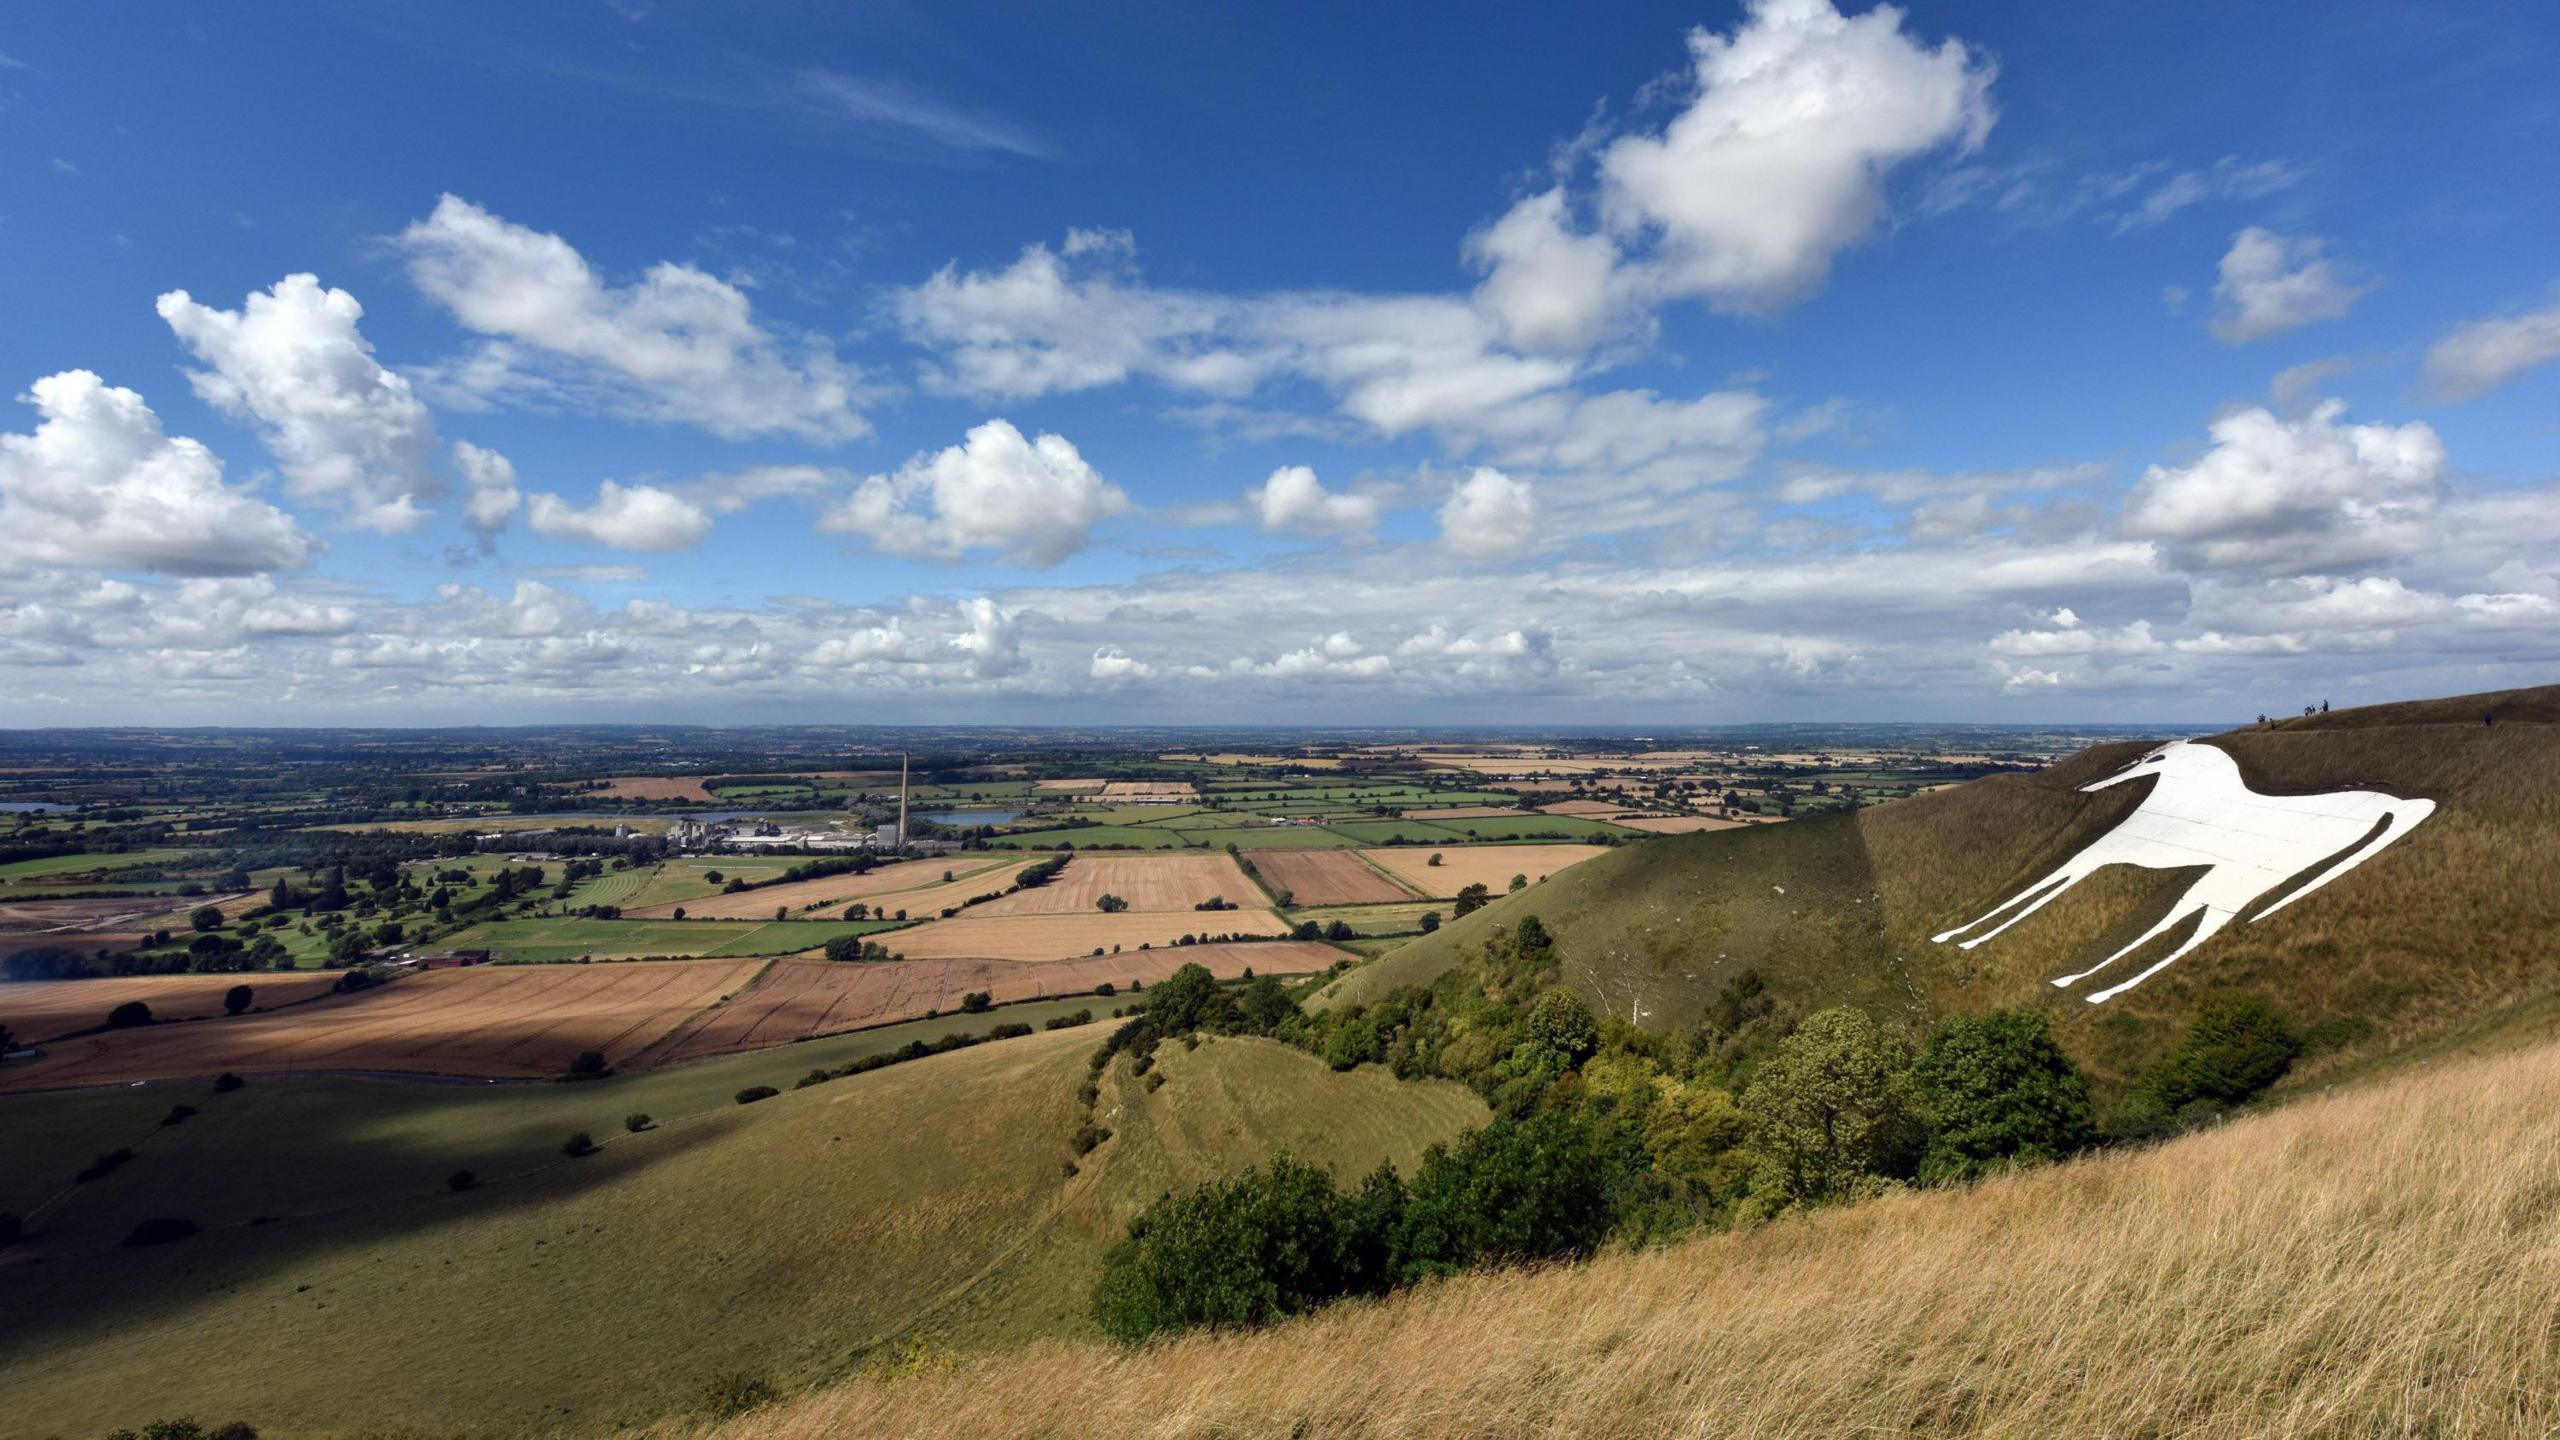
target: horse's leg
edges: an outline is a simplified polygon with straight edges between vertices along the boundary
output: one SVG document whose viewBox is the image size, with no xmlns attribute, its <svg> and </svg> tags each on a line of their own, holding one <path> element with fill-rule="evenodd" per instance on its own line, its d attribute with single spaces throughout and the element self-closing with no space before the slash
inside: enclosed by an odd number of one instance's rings
<svg viewBox="0 0 2560 1440">
<path fill-rule="evenodd" d="M 2206 906 L 2195 932 L 2184 942 L 2166 956 L 2126 981 L 2086 996 L 2088 1003 L 2101 1003 L 2137 986 L 2204 942 L 2229 924 L 2233 913 Z"/>
<path fill-rule="evenodd" d="M 2086 970 L 2054 979 L 2050 983 L 2059 988 L 2066 988 L 2097 973 L 2152 941 L 2198 913 L 2203 907 L 2190 908 L 2185 903 L 2194 890 L 2192 885 L 2182 893 L 2162 918 L 2132 941 Z"/>
<path fill-rule="evenodd" d="M 1989 921 L 2032 897 L 2032 901 L 1993 929 L 1962 943 L 1961 948 L 1969 949 L 1984 943 L 2039 909 L 2078 882 L 2085 874 L 2075 863 L 2064 866 L 1963 926 L 1932 937 L 1934 943 L 1944 943 L 1963 933 Z"/>
<path fill-rule="evenodd" d="M 2396 800 L 2388 815 L 2388 824 L 2381 832 L 2340 859 L 2318 875 L 2254 917 L 2251 923 L 2264 919 L 2316 891 L 2393 843 L 2431 815 L 2436 805 L 2430 799 Z"/>
</svg>

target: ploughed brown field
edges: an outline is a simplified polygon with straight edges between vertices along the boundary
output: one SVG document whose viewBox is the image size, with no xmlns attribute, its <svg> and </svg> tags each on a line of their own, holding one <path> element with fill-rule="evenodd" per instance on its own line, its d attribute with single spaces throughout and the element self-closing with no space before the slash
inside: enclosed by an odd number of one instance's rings
<svg viewBox="0 0 2560 1440">
<path fill-rule="evenodd" d="M 1050 882 L 973 908 L 971 916 L 1062 915 L 1095 912 L 1099 898 L 1107 893 L 1126 901 L 1130 911 L 1191 911 L 1200 903 L 1219 896 L 1241 908 L 1267 905 L 1263 890 L 1241 871 L 1232 857 L 1222 853 L 1200 855 L 1077 856 Z M 1217 914 L 1202 912 L 1202 922 L 1213 929 L 1228 929 Z"/>
<path fill-rule="evenodd" d="M 912 915 L 928 916 L 980 894 L 1003 890 L 1023 867 L 1042 857 L 994 862 L 982 857 L 900 861 L 860 874 L 846 874 L 710 896 L 680 904 L 690 918 L 770 918 L 778 907 L 798 912 L 812 906 L 837 907 L 861 900 L 890 910 L 905 909 Z M 667 918 L 679 905 L 670 903 L 625 910 L 626 918 Z M 958 878 L 946 885 L 941 879 L 946 871 Z"/>
<path fill-rule="evenodd" d="M 332 972 L 198 974 L 0 983 L 0 1021 L 20 1042 L 35 1043 L 103 1025 L 111 1009 L 130 1001 L 143 1001 L 156 1019 L 184 1019 L 223 1015 L 223 997 L 235 984 L 251 987 L 253 1011 L 291 1004 L 326 992 L 339 977 Z"/>
<path fill-rule="evenodd" d="M 1294 906 L 1308 906 L 1383 903 L 1412 900 L 1414 893 L 1351 851 L 1307 849 L 1258 852 L 1254 858 L 1255 867 L 1270 885 L 1289 892 Z"/>
<path fill-rule="evenodd" d="M 1345 953 L 1320 942 L 1272 941 L 1125 951 L 1117 955 L 1042 962 L 990 960 L 912 960 L 890 963 L 841 963 L 805 959 L 779 960 L 732 1000 L 697 1015 L 631 1062 L 640 1067 L 778 1045 L 805 1038 L 920 1018 L 929 1010 L 952 1014 L 970 992 L 986 992 L 998 1003 L 1086 993 L 1105 981 L 1125 992 L 1133 980 L 1153 986 L 1184 964 L 1198 963 L 1222 979 L 1254 974 L 1295 974 L 1323 971 Z M 1104 1012 L 1112 1002 L 1097 998 Z"/>
<path fill-rule="evenodd" d="M 608 798 L 650 800 L 678 800 L 711 802 L 714 798 L 706 788 L 704 776 L 632 776 L 612 778 L 601 790 L 592 793 Z"/>
<path fill-rule="evenodd" d="M 1497 897 L 1505 892 L 1513 875 L 1524 875 L 1533 884 L 1572 865 L 1607 852 L 1608 847 L 1572 844 L 1453 846 L 1434 849 L 1420 846 L 1365 850 L 1360 853 L 1431 898 L 1452 898 L 1468 884 L 1485 884 Z M 1428 864 L 1433 855 L 1442 857 L 1440 866 Z"/>
<path fill-rule="evenodd" d="M 0 1071 L 0 1089 L 37 1089 L 242 1072 L 385 1071 L 528 1078 L 561 1073 L 581 1051 L 601 1051 L 613 1064 L 629 1060 L 694 1013 L 743 987 L 766 962 L 753 959 L 466 968 L 411 975 L 374 990 L 322 999 L 279 1012 L 110 1032 L 49 1046 L 46 1060 Z"/>
<path fill-rule="evenodd" d="M 1012 961 L 1046 961 L 1088 956 L 1096 949 L 1135 952 L 1142 944 L 1165 950 L 1182 934 L 1219 934 L 1278 938 L 1290 928 L 1275 912 L 1261 908 L 1214 912 L 1133 911 L 1114 914 L 1094 912 L 1042 915 L 984 915 L 985 907 L 975 907 L 961 916 L 871 936 L 890 951 L 910 959 L 971 958 Z"/>
</svg>

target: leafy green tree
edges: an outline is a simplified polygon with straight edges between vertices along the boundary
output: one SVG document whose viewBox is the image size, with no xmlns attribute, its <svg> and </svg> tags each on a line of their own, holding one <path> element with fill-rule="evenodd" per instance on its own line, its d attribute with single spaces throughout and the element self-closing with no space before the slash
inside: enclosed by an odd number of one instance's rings
<svg viewBox="0 0 2560 1440">
<path fill-rule="evenodd" d="M 2040 1162 L 2060 1159 L 2088 1145 L 2095 1136 L 2089 1084 L 2052 1037 L 2043 1017 L 2024 1011 L 2006 1010 L 1949 1020 L 1932 1035 L 1915 1066 L 1913 1075 L 1932 1130 L 1919 1167 L 1920 1178 L 1933 1183 L 1977 1177 L 2012 1161 Z"/>
<path fill-rule="evenodd" d="M 1115 894 L 1105 893 L 1096 899 L 1096 910 L 1106 913 L 1116 913 L 1127 910 L 1129 902 Z"/>
<path fill-rule="evenodd" d="M 1325 1172 L 1283 1155 L 1235 1176 L 1161 1198 L 1131 1223 L 1130 1238 L 1108 1254 L 1094 1297 L 1094 1313 L 1105 1332 L 1123 1341 L 1138 1342 L 1158 1333 L 1207 1326 L 1253 1325 L 1308 1310 L 1343 1292 L 1342 1244 L 1334 1186 Z"/>
<path fill-rule="evenodd" d="M 2178 1048 L 2146 1076 L 2141 1090 L 2171 1116 L 2200 1101 L 2226 1106 L 2244 1102 L 2268 1088 L 2287 1071 L 2301 1049 L 2301 1041 L 2264 997 L 2237 992 L 2208 995 L 2200 1001 Z"/>
<path fill-rule="evenodd" d="M 1146 1018 L 1159 1033 L 1169 1036 L 1181 1034 L 1197 1028 L 1218 996 L 1215 978 L 1206 968 L 1195 963 L 1186 963 L 1147 993 Z"/>
<path fill-rule="evenodd" d="M 1434 933 L 1443 923 L 1438 911 L 1428 911 L 1421 915 L 1419 921 L 1419 933 L 1428 934 Z"/>
<path fill-rule="evenodd" d="M 1599 1024 L 1586 1003 L 1572 991 L 1558 987 L 1542 993 L 1529 1009 L 1526 1024 L 1530 1042 L 1561 1055 L 1565 1070 L 1582 1063 L 1598 1050 L 1600 1037 Z"/>
<path fill-rule="evenodd" d="M 153 1017 L 148 1004 L 140 1000 L 133 1000 L 119 1004 L 111 1009 L 107 1018 L 107 1025 L 111 1028 L 135 1028 L 153 1023 Z"/>
<path fill-rule="evenodd" d="M 223 924 L 223 914 L 217 906 L 207 905 L 193 910 L 189 917 L 190 925 L 197 932 L 209 932 L 219 930 Z"/>
<path fill-rule="evenodd" d="M 1586 1121 L 1566 1111 L 1543 1111 L 1521 1122 L 1497 1120 L 1452 1146 L 1428 1149 L 1407 1193 L 1396 1264 L 1398 1280 L 1407 1281 L 1480 1265 L 1513 1263 L 1588 1254 L 1606 1237 L 1614 1214 L 1615 1170 Z"/>
<path fill-rule="evenodd" d="M 1754 1193 L 1774 1206 L 1817 1203 L 1852 1196 L 1882 1178 L 1902 1172 L 1914 1149 L 1917 1112 L 1908 1039 L 1853 1009 L 1833 1008 L 1810 1015 L 1796 1033 L 1778 1045 L 1742 1097 L 1742 1107 L 1753 1127 L 1753 1143 L 1762 1160 L 1754 1179 Z"/>
<path fill-rule="evenodd" d="M 248 1010 L 253 998 L 253 992 L 250 986 L 242 984 L 230 987 L 224 995 L 223 1004 L 226 1015 L 237 1016 Z"/>
<path fill-rule="evenodd" d="M 1254 1033 L 1268 1035 L 1286 1021 L 1300 1014 L 1299 1007 L 1276 977 L 1265 975 L 1250 981 L 1239 998 L 1239 1008 L 1245 1027 Z"/>
<path fill-rule="evenodd" d="M 1455 898 L 1453 909 L 1456 916 L 1463 917 L 1490 903 L 1491 896 L 1488 887 L 1481 883 L 1471 883 L 1460 890 Z"/>
</svg>

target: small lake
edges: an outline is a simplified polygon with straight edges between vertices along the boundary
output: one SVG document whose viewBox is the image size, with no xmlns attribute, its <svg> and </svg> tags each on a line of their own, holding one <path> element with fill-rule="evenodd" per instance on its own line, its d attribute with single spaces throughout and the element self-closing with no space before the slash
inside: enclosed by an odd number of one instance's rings
<svg viewBox="0 0 2560 1440">
<path fill-rule="evenodd" d="M 919 812 L 918 818 L 940 825 L 955 827 L 970 827 L 1008 824 L 1019 818 L 1023 812 L 1018 810 L 949 810 L 941 811 Z"/>
</svg>

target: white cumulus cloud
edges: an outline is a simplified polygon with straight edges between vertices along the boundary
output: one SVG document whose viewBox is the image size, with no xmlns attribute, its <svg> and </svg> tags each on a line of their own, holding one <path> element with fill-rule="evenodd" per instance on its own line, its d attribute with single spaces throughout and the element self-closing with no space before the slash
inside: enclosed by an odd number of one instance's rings
<svg viewBox="0 0 2560 1440">
<path fill-rule="evenodd" d="M 92 372 L 75 369 L 37 380 L 20 400 L 34 406 L 42 419 L 33 434 L 0 434 L 0 566 L 88 567 L 194 576 L 246 575 L 301 565 L 311 553 L 311 540 L 286 513 L 223 480 L 221 462 L 196 439 L 169 436 L 140 394 L 108 385 Z"/>
<path fill-rule="evenodd" d="M 229 415 L 258 425 L 292 495 L 335 503 L 357 527 L 389 533 L 412 531 L 425 517 L 419 502 L 441 495 L 445 483 L 430 467 L 438 441 L 431 415 L 403 377 L 381 366 L 358 327 L 364 309 L 348 291 L 323 288 L 314 275 L 289 274 L 267 291 L 251 293 L 237 312 L 205 306 L 180 289 L 160 295 L 156 311 L 205 368 L 188 372 L 197 394 Z"/>
<path fill-rule="evenodd" d="M 2409 552 L 2424 542 L 2418 526 L 2440 495 L 2448 459 L 2438 435 L 2423 423 L 2344 425 L 2344 402 L 2330 399 L 2300 419 L 2286 420 L 2261 407 L 2225 414 L 2210 426 L 2213 447 L 2189 465 L 2148 467 L 2128 501 L 2125 528 L 2134 535 L 2165 541 L 2180 563 L 2199 568 L 2260 568 L 2281 573 L 2364 562 Z"/>
<path fill-rule="evenodd" d="M 1303 465 L 1276 468 L 1262 486 L 1246 493 L 1248 502 L 1253 506 L 1264 531 L 1313 535 L 1357 535 L 1369 533 L 1378 523 L 1381 508 L 1374 497 L 1327 491 L 1311 468 Z"/>
<path fill-rule="evenodd" d="M 995 418 L 969 430 L 962 444 L 911 459 L 893 474 L 868 476 L 851 496 L 821 517 L 822 529 L 862 535 L 889 552 L 956 559 L 971 552 L 992 552 L 1012 563 L 1048 567 L 1085 547 L 1097 522 L 1130 508 L 1126 494 L 1092 467 L 1067 438 L 1049 433 L 1030 440 L 1009 422 Z"/>
<path fill-rule="evenodd" d="M 466 526 L 486 541 L 500 532 L 522 503 L 515 468 L 503 454 L 463 441 L 455 441 L 452 448 L 454 461 L 465 482 L 463 515 Z"/>
<path fill-rule="evenodd" d="M 1530 484 L 1490 467 L 1479 467 L 1455 487 L 1438 512 L 1444 545 L 1463 555 L 1486 558 L 1517 554 L 1533 541 L 1538 509 Z"/>
<path fill-rule="evenodd" d="M 667 490 L 644 484 L 625 486 L 608 480 L 601 482 L 594 504 L 581 508 L 552 493 L 535 494 L 528 503 L 527 522 L 537 534 L 637 551 L 664 552 L 693 548 L 711 531 L 713 518 L 696 504 Z"/>
</svg>

